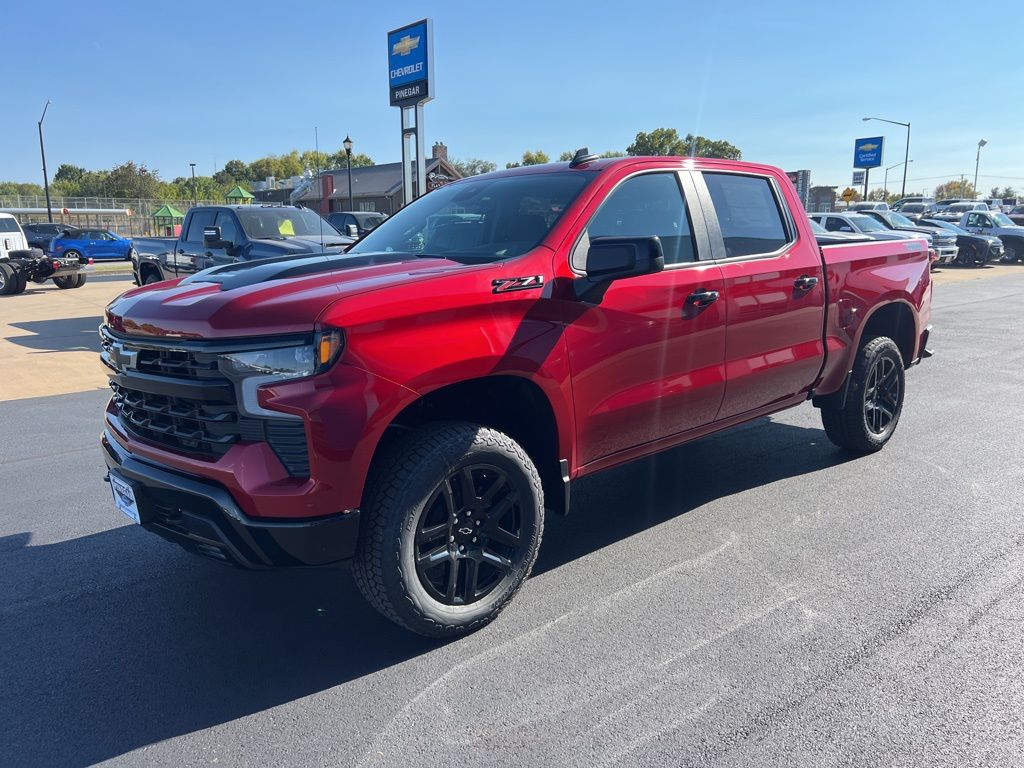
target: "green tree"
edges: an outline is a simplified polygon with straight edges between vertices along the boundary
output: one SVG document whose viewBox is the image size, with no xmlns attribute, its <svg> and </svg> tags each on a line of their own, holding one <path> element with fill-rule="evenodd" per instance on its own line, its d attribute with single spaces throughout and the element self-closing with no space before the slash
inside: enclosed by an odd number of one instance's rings
<svg viewBox="0 0 1024 768">
<path fill-rule="evenodd" d="M 81 167 L 65 163 L 59 166 L 53 178 L 54 183 L 65 182 L 75 184 L 79 183 L 86 173 L 86 169 Z"/>
<path fill-rule="evenodd" d="M 495 163 L 477 158 L 467 158 L 465 159 L 453 159 L 449 161 L 463 177 L 473 176 L 494 171 L 497 167 Z"/>
<path fill-rule="evenodd" d="M 143 165 L 136 165 L 132 160 L 113 167 L 107 176 L 107 195 L 116 198 L 158 198 L 163 190 L 158 171 L 154 169 L 148 169 Z"/>
<path fill-rule="evenodd" d="M 936 200 L 951 198 L 967 198 L 972 199 L 977 196 L 973 185 L 969 181 L 958 179 L 954 179 L 937 186 L 933 193 Z"/>
<path fill-rule="evenodd" d="M 1008 186 L 1003 188 L 993 187 L 990 193 L 990 197 L 1003 199 L 1010 198 L 1016 198 L 1017 194 L 1014 188 Z"/>
<path fill-rule="evenodd" d="M 616 150 L 607 150 L 609 151 L 602 152 L 600 156 L 602 158 L 614 158 L 625 157 L 627 153 Z"/>
<path fill-rule="evenodd" d="M 347 168 L 348 161 L 343 148 L 339 151 L 328 156 L 328 164 L 323 168 Z M 359 153 L 353 153 L 351 157 L 352 168 L 373 166 L 375 163 L 371 157 L 365 154 Z"/>
<path fill-rule="evenodd" d="M 44 190 L 41 184 L 25 183 L 9 181 L 0 182 L 0 195 L 44 195 Z"/>
<path fill-rule="evenodd" d="M 648 133 L 638 132 L 633 143 L 626 149 L 627 155 L 680 156 L 719 158 L 741 160 L 742 154 L 739 149 L 727 141 L 710 139 L 706 137 L 688 134 L 682 139 L 674 128 L 658 128 Z"/>
<path fill-rule="evenodd" d="M 527 166 L 545 164 L 550 162 L 549 156 L 541 150 L 532 151 L 528 150 L 522 154 L 522 165 Z"/>
</svg>

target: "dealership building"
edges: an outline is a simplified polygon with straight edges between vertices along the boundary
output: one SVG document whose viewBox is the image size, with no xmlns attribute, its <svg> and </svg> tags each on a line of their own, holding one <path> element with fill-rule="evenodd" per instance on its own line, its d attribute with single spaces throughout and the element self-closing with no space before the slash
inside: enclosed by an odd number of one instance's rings
<svg viewBox="0 0 1024 768">
<path fill-rule="evenodd" d="M 316 210 L 323 215 L 333 212 L 349 210 L 349 173 L 347 167 L 323 171 L 317 176 L 297 180 L 297 186 L 269 188 L 265 185 L 258 185 L 254 190 L 257 202 L 298 204 Z M 352 190 L 352 207 L 358 211 L 375 211 L 391 214 L 404 206 L 401 162 L 351 168 Z M 448 161 L 448 149 L 442 142 L 436 142 L 432 148 L 431 156 L 426 162 L 427 191 L 431 190 L 462 177 L 458 170 Z"/>
</svg>

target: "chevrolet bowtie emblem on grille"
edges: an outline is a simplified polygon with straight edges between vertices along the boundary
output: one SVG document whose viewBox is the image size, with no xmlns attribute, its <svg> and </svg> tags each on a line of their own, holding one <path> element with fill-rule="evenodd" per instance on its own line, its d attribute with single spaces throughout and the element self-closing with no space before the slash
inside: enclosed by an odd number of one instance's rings
<svg viewBox="0 0 1024 768">
<path fill-rule="evenodd" d="M 413 37 L 406 35 L 393 45 L 393 55 L 398 55 L 405 56 L 418 47 L 420 40 L 419 36 Z"/>
<path fill-rule="evenodd" d="M 458 529 L 458 533 L 464 536 L 470 535 L 473 531 L 473 529 L 468 527 L 465 527 Z"/>
<path fill-rule="evenodd" d="M 138 355 L 138 351 L 126 348 L 121 342 L 113 342 L 110 346 L 108 354 L 112 365 L 118 370 L 123 371 L 131 370 L 137 368 Z"/>
</svg>

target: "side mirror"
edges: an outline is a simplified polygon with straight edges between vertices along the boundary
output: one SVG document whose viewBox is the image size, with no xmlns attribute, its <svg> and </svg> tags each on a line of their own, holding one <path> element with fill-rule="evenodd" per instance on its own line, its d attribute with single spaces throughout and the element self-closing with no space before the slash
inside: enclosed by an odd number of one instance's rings
<svg viewBox="0 0 1024 768">
<path fill-rule="evenodd" d="M 658 237 L 638 238 L 616 237 L 599 237 L 590 240 L 585 253 L 585 264 L 579 265 L 586 274 L 577 281 L 577 297 L 589 301 L 600 301 L 609 285 L 616 280 L 661 272 L 665 266 L 662 244 Z"/>
<path fill-rule="evenodd" d="M 219 226 L 204 227 L 203 234 L 203 242 L 205 247 L 212 249 L 229 249 L 233 247 L 233 243 L 222 240 L 221 229 Z"/>
<path fill-rule="evenodd" d="M 356 238 L 359 236 L 358 229 L 357 225 L 353 224 L 349 224 L 345 226 L 346 234 L 350 237 Z"/>
</svg>

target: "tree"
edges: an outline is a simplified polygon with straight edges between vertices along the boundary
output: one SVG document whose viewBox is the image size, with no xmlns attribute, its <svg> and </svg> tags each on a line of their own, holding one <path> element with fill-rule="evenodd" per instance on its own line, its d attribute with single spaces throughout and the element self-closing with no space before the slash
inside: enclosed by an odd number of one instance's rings
<svg viewBox="0 0 1024 768">
<path fill-rule="evenodd" d="M 575 153 L 571 151 L 563 151 L 559 157 L 559 161 L 563 162 L 567 161 L 571 161 L 575 155 Z"/>
<path fill-rule="evenodd" d="M 348 168 L 348 162 L 343 148 L 328 157 L 328 165 L 324 168 Z M 353 153 L 351 157 L 351 164 L 353 168 L 360 167 L 366 167 L 375 165 L 374 161 L 370 156 L 360 153 Z"/>
<path fill-rule="evenodd" d="M 541 150 L 532 151 L 526 150 L 522 156 L 522 165 L 527 166 L 545 164 L 550 162 L 549 156 Z"/>
<path fill-rule="evenodd" d="M 990 197 L 1003 199 L 1016 198 L 1017 194 L 1014 188 L 1008 186 L 1003 188 L 993 187 L 990 193 Z"/>
<path fill-rule="evenodd" d="M 966 180 L 958 179 L 954 179 L 937 186 L 934 191 L 934 196 L 936 200 L 951 198 L 967 198 L 972 199 L 976 196 L 976 192 L 972 184 Z"/>
<path fill-rule="evenodd" d="M 886 202 L 891 197 L 884 188 L 876 188 L 869 192 L 867 197 L 868 201 L 875 201 Z"/>
<path fill-rule="evenodd" d="M 86 172 L 85 168 L 65 163 L 59 166 L 53 177 L 54 183 L 65 182 L 75 184 L 79 183 L 82 179 Z"/>
<path fill-rule="evenodd" d="M 608 150 L 600 154 L 600 158 L 614 158 L 625 157 L 627 153 L 616 150 Z"/>
<path fill-rule="evenodd" d="M 726 140 L 713 140 L 705 137 L 688 134 L 682 139 L 674 128 L 658 128 L 649 133 L 638 132 L 634 141 L 626 150 L 628 155 L 677 156 L 684 156 L 731 159 L 738 160 L 742 157 L 741 151 Z"/>
<path fill-rule="evenodd" d="M 495 163 L 477 158 L 468 158 L 464 159 L 454 159 L 450 160 L 451 165 L 464 177 L 473 176 L 494 171 L 497 167 Z"/>
<path fill-rule="evenodd" d="M 117 198 L 157 198 L 161 196 L 162 186 L 158 171 L 154 169 L 148 169 L 143 165 L 138 166 L 132 161 L 128 161 L 112 168 L 106 178 L 107 196 Z"/>
<path fill-rule="evenodd" d="M 41 196 L 45 193 L 42 186 L 38 184 L 13 182 L 13 181 L 0 182 L 0 195 L 24 195 L 22 196 L 37 195 Z"/>
</svg>

